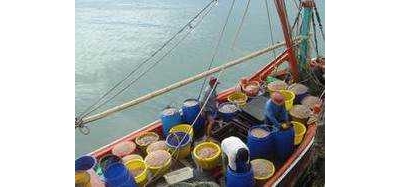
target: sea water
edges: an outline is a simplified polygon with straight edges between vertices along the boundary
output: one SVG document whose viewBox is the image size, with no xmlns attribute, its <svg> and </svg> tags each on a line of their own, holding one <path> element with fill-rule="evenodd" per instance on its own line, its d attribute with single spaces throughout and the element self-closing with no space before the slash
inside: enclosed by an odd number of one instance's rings
<svg viewBox="0 0 400 187">
<path fill-rule="evenodd" d="M 210 1 L 208 0 L 75 0 L 75 100 L 76 116 L 92 104 L 117 82 L 122 79 L 137 65 L 158 48 L 185 24 L 202 8 Z M 196 29 L 168 56 L 138 81 L 110 102 L 97 110 L 93 114 L 181 80 L 206 70 L 211 60 L 219 34 L 224 23 L 232 0 L 220 0 L 218 4 Z M 153 121 L 158 119 L 163 108 L 167 105 L 181 107 L 183 101 L 189 98 L 197 98 L 203 80 L 194 83 L 158 97 L 103 119 L 88 124 L 90 135 L 82 135 L 77 129 L 75 136 L 76 157 L 90 152 Z M 212 66 L 216 66 L 251 52 L 271 45 L 267 11 L 264 0 L 252 0 L 240 34 L 234 47 L 232 45 L 236 31 L 238 27 L 246 5 L 246 1 L 236 1 L 233 11 L 216 57 Z M 247 75 L 268 63 L 275 56 L 271 53 L 254 59 L 250 61 L 227 70 L 221 76 L 217 92 L 233 86 L 239 78 Z M 278 17 L 272 1 L 268 1 L 272 21 L 274 42 L 283 41 Z M 293 23 L 297 13 L 297 9 L 293 2 L 298 0 L 286 0 L 290 23 Z M 322 20 L 324 22 L 324 1 L 316 0 Z M 324 45 L 321 35 L 318 35 L 320 53 L 324 54 Z M 133 77 L 135 78 L 149 66 L 144 65 Z M 276 50 L 277 54 L 283 50 Z"/>
</svg>

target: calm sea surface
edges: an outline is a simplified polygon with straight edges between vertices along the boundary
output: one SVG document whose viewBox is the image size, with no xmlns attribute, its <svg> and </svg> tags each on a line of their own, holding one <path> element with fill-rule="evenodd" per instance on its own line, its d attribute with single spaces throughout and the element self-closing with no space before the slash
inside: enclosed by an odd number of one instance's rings
<svg viewBox="0 0 400 187">
<path fill-rule="evenodd" d="M 76 5 L 75 14 L 75 61 L 75 106 L 77 115 L 97 100 L 100 96 L 128 73 L 185 24 L 203 7 L 207 4 L 209 0 L 94 0 L 75 0 Z M 210 62 L 213 50 L 224 22 L 232 0 L 220 0 L 218 4 L 196 29 L 169 55 L 158 65 L 114 100 L 97 111 L 101 111 L 175 82 L 196 74 L 205 70 Z M 197 82 L 151 100 L 114 115 L 89 124 L 91 134 L 84 136 L 76 130 L 75 137 L 75 156 L 88 153 L 159 118 L 160 111 L 167 105 L 180 106 L 183 100 L 197 97 L 202 81 Z M 231 48 L 235 34 L 245 7 L 246 1 L 237 0 L 218 54 L 214 62 L 214 66 L 222 64 L 229 60 L 242 56 L 246 53 L 260 49 L 270 45 L 267 11 L 264 0 L 252 0 L 250 6 L 248 14 L 234 49 Z M 238 78 L 245 76 L 264 65 L 274 57 L 271 53 L 255 59 L 250 63 L 242 64 L 228 70 L 222 75 L 219 90 L 233 86 Z M 283 40 L 276 11 L 271 0 L 269 4 L 271 16 L 273 23 L 273 32 L 275 42 Z M 291 25 L 294 21 L 297 11 L 294 5 L 294 0 L 286 0 L 287 8 Z M 324 0 L 315 0 L 323 22 L 324 20 Z M 324 46 L 322 38 L 318 34 L 320 53 L 324 54 Z"/>
</svg>

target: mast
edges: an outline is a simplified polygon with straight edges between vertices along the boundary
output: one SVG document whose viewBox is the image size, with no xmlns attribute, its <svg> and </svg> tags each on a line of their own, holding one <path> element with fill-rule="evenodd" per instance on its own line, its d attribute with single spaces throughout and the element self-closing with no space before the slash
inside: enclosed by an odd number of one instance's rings
<svg viewBox="0 0 400 187">
<path fill-rule="evenodd" d="M 281 24 L 282 29 L 287 49 L 289 65 L 290 71 L 293 77 L 295 83 L 299 81 L 299 71 L 297 65 L 297 61 L 293 47 L 293 42 L 291 36 L 291 34 L 289 28 L 289 23 L 287 17 L 286 8 L 285 10 L 284 0 L 274 0 L 275 4 L 279 17 Z"/>
</svg>

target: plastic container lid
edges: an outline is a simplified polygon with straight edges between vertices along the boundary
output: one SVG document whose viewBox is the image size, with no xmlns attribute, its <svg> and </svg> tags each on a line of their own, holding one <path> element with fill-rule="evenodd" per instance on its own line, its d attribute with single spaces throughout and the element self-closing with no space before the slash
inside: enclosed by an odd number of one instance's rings
<svg viewBox="0 0 400 187">
<path fill-rule="evenodd" d="M 167 116 L 172 115 L 178 112 L 178 110 L 177 109 L 172 107 L 167 107 L 169 108 L 165 108 L 162 112 L 163 115 Z"/>
<path fill-rule="evenodd" d="M 106 179 L 106 181 L 114 181 L 123 179 L 127 176 L 128 172 L 127 168 L 121 163 L 112 163 L 114 164 L 110 164 L 104 172 L 104 175 Z"/>
<path fill-rule="evenodd" d="M 112 154 L 117 155 L 115 156 L 123 157 L 132 153 L 135 151 L 136 147 L 135 143 L 131 141 L 127 141 L 119 143 L 118 144 L 114 146 L 112 150 Z"/>
<path fill-rule="evenodd" d="M 75 171 L 85 171 L 93 168 L 96 164 L 96 159 L 94 157 L 87 155 L 85 155 L 75 160 Z"/>
<path fill-rule="evenodd" d="M 195 99 L 187 99 L 189 100 L 185 100 L 183 104 L 185 107 L 190 107 L 194 106 L 199 105 L 199 101 Z"/>
</svg>

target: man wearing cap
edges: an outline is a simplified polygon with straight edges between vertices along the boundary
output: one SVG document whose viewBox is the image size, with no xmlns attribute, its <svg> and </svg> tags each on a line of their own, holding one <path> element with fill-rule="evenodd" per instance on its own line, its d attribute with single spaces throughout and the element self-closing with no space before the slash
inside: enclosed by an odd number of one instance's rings
<svg viewBox="0 0 400 187">
<path fill-rule="evenodd" d="M 281 123 L 289 121 L 289 117 L 284 105 L 284 97 L 278 92 L 273 92 L 270 99 L 266 102 L 265 107 L 264 113 L 266 122 L 266 124 L 276 126 L 274 127 L 280 128 Z"/>
</svg>

